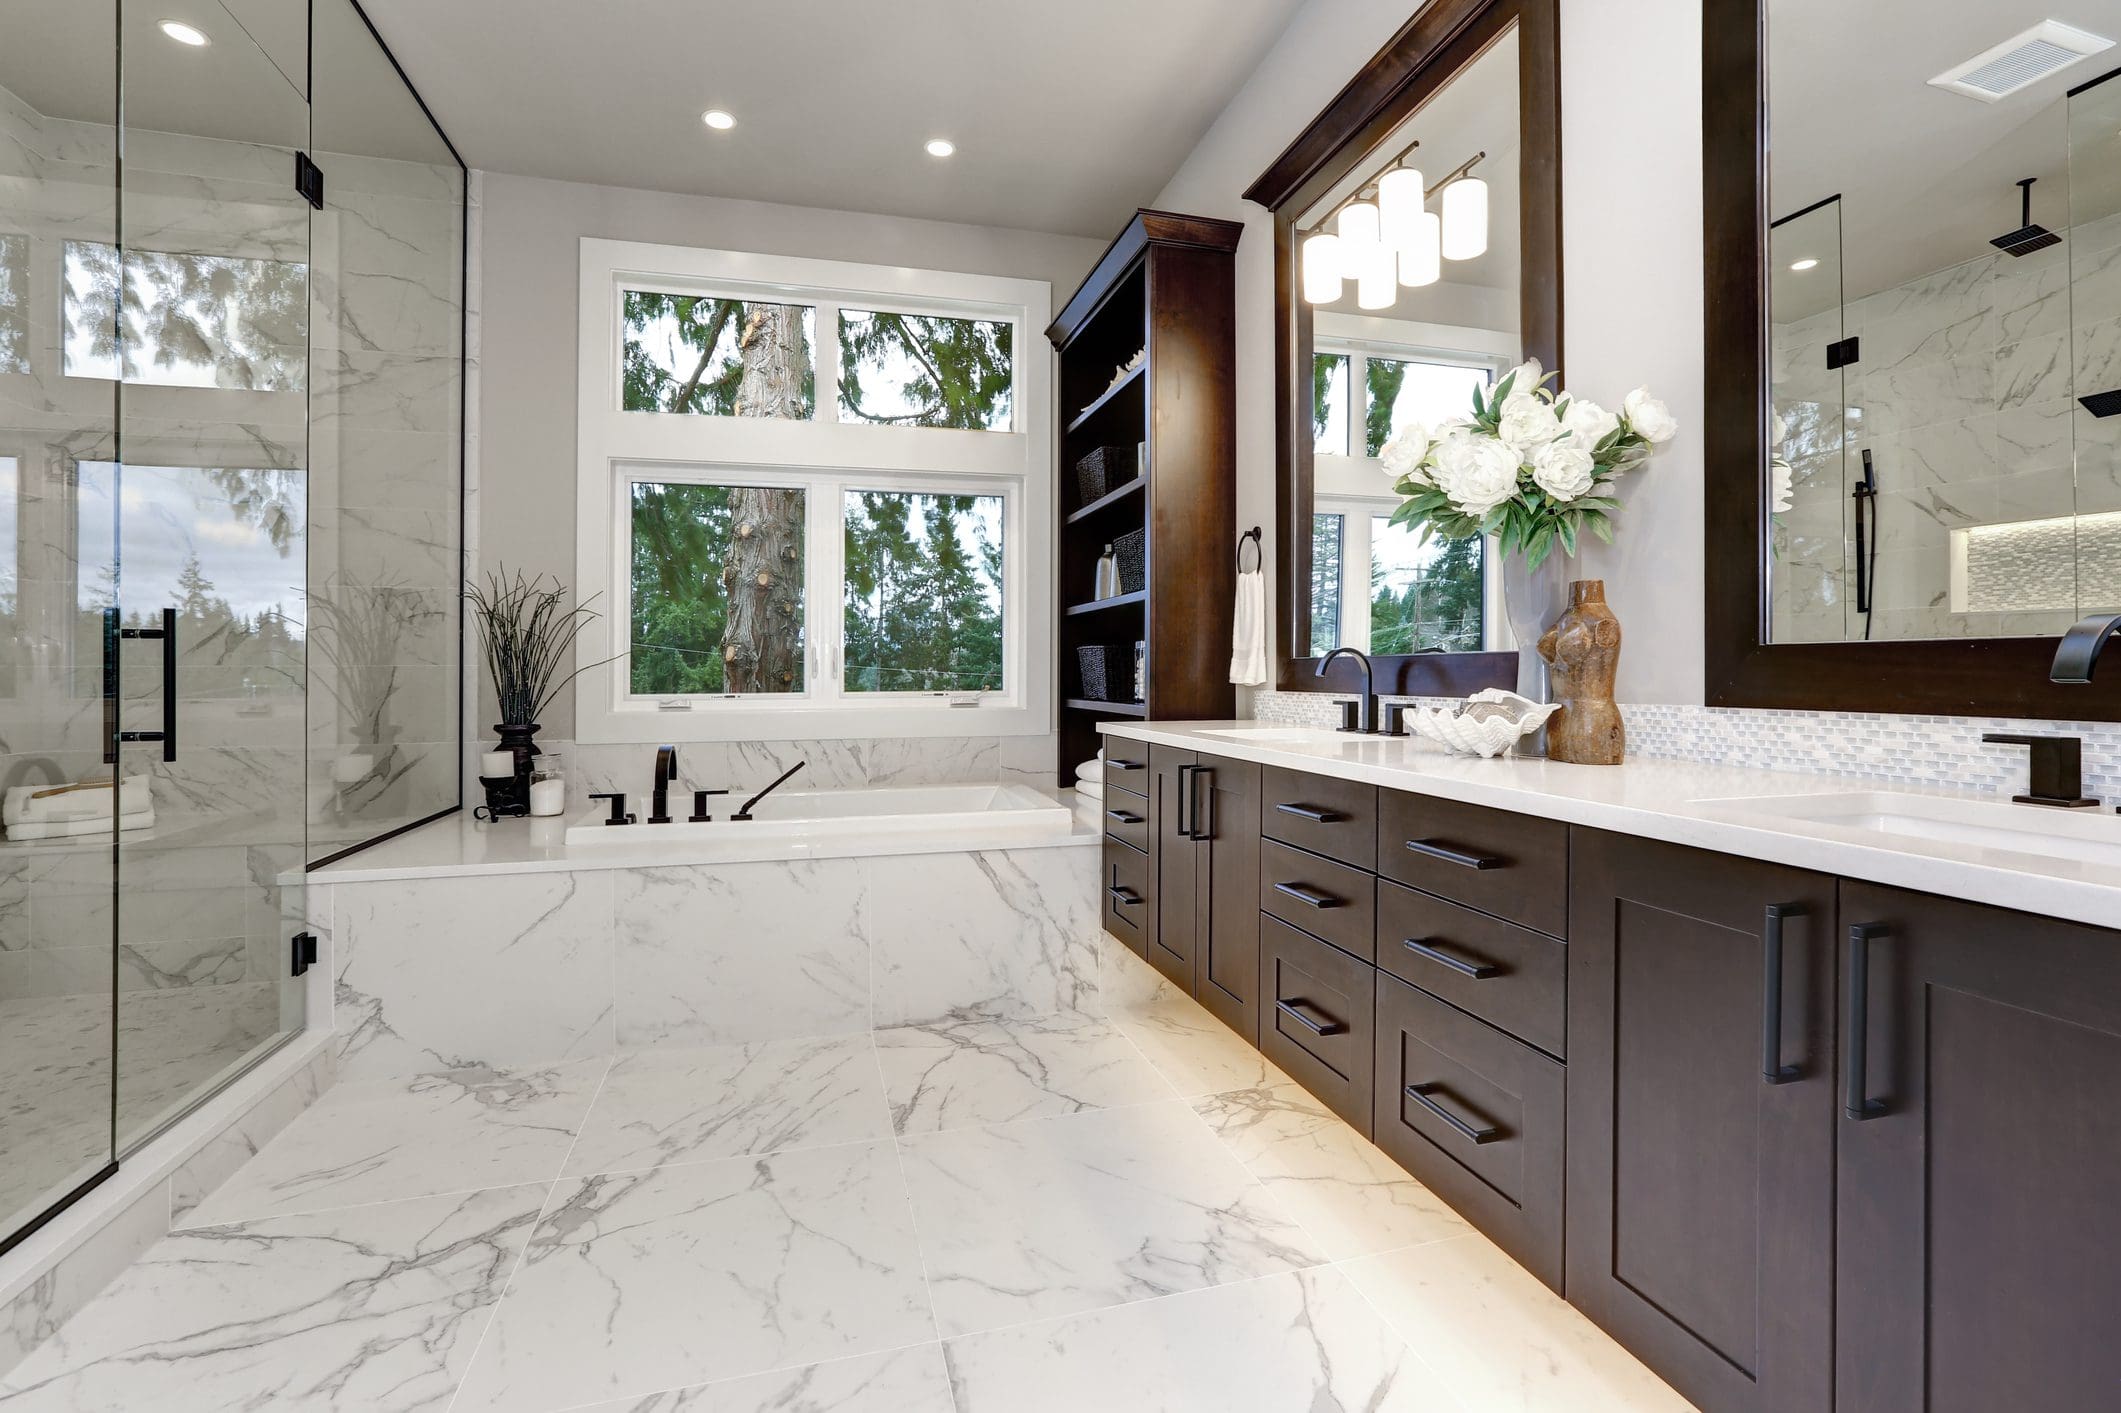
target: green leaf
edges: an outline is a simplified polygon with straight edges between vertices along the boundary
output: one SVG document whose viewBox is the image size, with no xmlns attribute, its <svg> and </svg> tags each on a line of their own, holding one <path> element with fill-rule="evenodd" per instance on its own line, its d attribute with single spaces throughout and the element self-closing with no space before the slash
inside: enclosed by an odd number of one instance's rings
<svg viewBox="0 0 2121 1413">
<path fill-rule="evenodd" d="M 1586 520 L 1591 530 L 1603 541 L 1608 544 L 1612 543 L 1612 533 L 1610 522 L 1602 515 L 1593 515 Z"/>
</svg>

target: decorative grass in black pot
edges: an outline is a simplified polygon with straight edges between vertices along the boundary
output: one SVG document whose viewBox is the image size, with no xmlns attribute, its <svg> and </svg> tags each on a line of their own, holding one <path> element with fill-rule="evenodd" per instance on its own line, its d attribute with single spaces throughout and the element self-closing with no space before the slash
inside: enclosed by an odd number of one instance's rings
<svg viewBox="0 0 2121 1413">
<path fill-rule="evenodd" d="M 488 783 L 489 805 L 495 815 L 527 812 L 532 761 L 541 752 L 534 739 L 541 713 L 575 677 L 593 663 L 564 672 L 581 631 L 597 615 L 584 604 L 568 607 L 566 586 L 542 574 L 532 579 L 501 569 L 488 575 L 485 585 L 466 589 L 496 692 L 501 722 L 494 727 L 501 747 L 514 755 L 513 777 L 503 787 Z"/>
</svg>

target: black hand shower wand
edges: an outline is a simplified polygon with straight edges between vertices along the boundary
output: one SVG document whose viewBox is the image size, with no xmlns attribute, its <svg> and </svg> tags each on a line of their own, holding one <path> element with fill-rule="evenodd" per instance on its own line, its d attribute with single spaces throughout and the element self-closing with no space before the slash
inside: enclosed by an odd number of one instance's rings
<svg viewBox="0 0 2121 1413">
<path fill-rule="evenodd" d="M 1852 492 L 1856 549 L 1856 609 L 1865 616 L 1864 641 L 1871 637 L 1871 618 L 1875 593 L 1875 568 L 1879 515 L 1875 503 L 1878 492 L 1871 448 L 1864 448 L 1861 453 L 1863 472 L 1861 479 Z"/>
</svg>

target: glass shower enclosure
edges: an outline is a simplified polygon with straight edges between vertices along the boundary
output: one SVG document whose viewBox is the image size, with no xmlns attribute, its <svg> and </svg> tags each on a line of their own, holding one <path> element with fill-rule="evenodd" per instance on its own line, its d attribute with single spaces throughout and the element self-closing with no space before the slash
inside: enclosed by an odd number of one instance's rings
<svg viewBox="0 0 2121 1413">
<path fill-rule="evenodd" d="M 299 951 L 305 867 L 459 804 L 464 169 L 351 0 L 169 0 L 151 7 L 107 0 L 0 0 L 0 686 L 0 1251 L 13 1244 L 306 1025 Z"/>
</svg>

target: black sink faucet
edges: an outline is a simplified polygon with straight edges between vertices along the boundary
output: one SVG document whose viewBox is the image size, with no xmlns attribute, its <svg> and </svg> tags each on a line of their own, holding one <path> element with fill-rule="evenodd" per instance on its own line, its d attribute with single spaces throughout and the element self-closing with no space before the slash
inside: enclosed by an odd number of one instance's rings
<svg viewBox="0 0 2121 1413">
<path fill-rule="evenodd" d="M 2062 637 L 2050 671 L 2050 680 L 2059 684 L 2085 685 L 2090 683 L 2096 663 L 2108 640 L 2121 630 L 2121 615 L 2105 616 L 2094 615 L 2081 619 Z"/>
<path fill-rule="evenodd" d="M 1378 698 L 1374 689 L 1374 669 L 1370 658 L 1359 649 L 1344 646 L 1335 649 L 1320 660 L 1315 675 L 1323 678 L 1332 662 L 1343 656 L 1351 656 L 1361 664 L 1364 676 L 1363 690 L 1359 703 L 1343 704 L 1343 723 L 1338 729 L 1342 731 L 1357 731 L 1368 734 L 1376 734 L 1378 727 Z M 1357 707 L 1353 714 L 1354 722 L 1349 720 L 1348 706 Z"/>
<path fill-rule="evenodd" d="M 1982 737 L 1985 743 L 2019 745 L 2031 748 L 2030 792 L 2013 796 L 2014 803 L 2064 808 L 2096 808 L 2100 801 L 2082 796 L 2081 759 L 2081 739 L 2074 736 L 2038 736 L 1992 733 Z"/>
<path fill-rule="evenodd" d="M 652 808 L 648 824 L 664 824 L 672 822 L 668 809 L 669 787 L 677 777 L 677 758 L 674 745 L 663 745 L 657 750 L 652 799 Z"/>
</svg>

